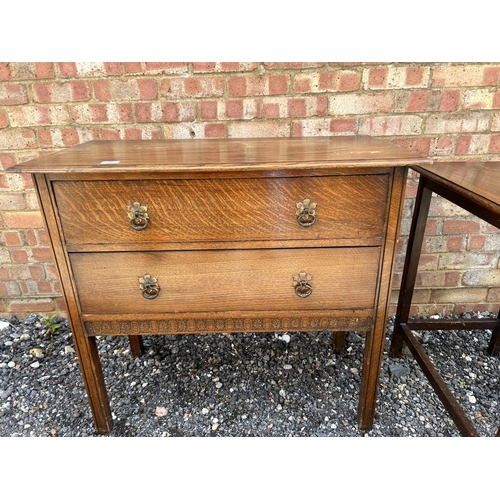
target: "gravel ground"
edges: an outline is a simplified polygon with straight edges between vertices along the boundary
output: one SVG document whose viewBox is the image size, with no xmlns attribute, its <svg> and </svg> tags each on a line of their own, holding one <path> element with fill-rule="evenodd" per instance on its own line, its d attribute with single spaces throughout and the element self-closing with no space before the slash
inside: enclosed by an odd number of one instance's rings
<svg viewBox="0 0 500 500">
<path fill-rule="evenodd" d="M 345 352 L 334 355 L 331 346 L 331 333 L 307 334 L 303 333 L 277 334 L 188 335 L 144 337 L 145 354 L 137 359 L 131 356 L 127 338 L 111 337 L 97 339 L 114 419 L 114 429 L 106 436 L 98 436 L 95 432 L 68 324 L 63 318 L 52 318 L 54 334 L 41 316 L 31 315 L 22 321 L 15 318 L 0 321 L 0 436 L 64 436 L 68 437 L 167 436 L 283 436 L 325 437 L 432 436 L 456 437 L 461 436 L 418 366 L 407 350 L 401 359 L 390 359 L 387 353 L 394 319 L 389 320 L 374 428 L 368 432 L 357 429 L 357 407 L 364 340 L 364 334 L 352 332 L 347 335 Z M 500 359 L 486 354 L 491 331 L 424 332 L 421 342 L 482 436 L 492 436 L 499 424 Z"/>
</svg>

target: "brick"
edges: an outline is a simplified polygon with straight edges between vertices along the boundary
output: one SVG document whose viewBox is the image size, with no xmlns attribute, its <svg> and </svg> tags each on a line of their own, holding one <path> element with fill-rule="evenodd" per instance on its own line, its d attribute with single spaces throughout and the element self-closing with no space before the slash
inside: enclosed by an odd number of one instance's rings
<svg viewBox="0 0 500 500">
<path fill-rule="evenodd" d="M 50 125 L 56 123 L 60 125 L 69 124 L 71 123 L 71 117 L 66 106 L 56 105 L 41 105 L 37 106 L 27 105 L 25 106 L 17 106 L 9 109 L 9 118 L 12 127 L 29 127 L 39 125 Z"/>
<path fill-rule="evenodd" d="M 226 136 L 226 125 L 222 123 L 210 123 L 205 125 L 204 137 L 207 138 L 225 138 Z"/>
<path fill-rule="evenodd" d="M 485 301 L 487 294 L 487 288 L 455 288 L 433 289 L 431 292 L 430 302 L 443 303 L 461 303 L 465 302 L 470 303 L 476 303 Z"/>
<path fill-rule="evenodd" d="M 465 90 L 463 93 L 463 101 L 462 108 L 471 110 L 478 109 L 491 109 L 493 106 L 493 102 L 494 92 L 490 89 L 476 89 L 472 90 Z"/>
<path fill-rule="evenodd" d="M 11 65 L 11 72 L 13 80 L 27 80 L 36 78 L 35 63 L 29 62 L 12 62 Z"/>
<path fill-rule="evenodd" d="M 201 120 L 214 120 L 218 119 L 218 105 L 217 101 L 203 101 L 198 104 L 199 108 L 199 115 Z"/>
<path fill-rule="evenodd" d="M 243 100 L 229 100 L 225 102 L 225 117 L 231 119 L 243 119 Z"/>
<path fill-rule="evenodd" d="M 3 232 L 3 234 L 4 239 L 5 243 L 8 247 L 21 246 L 22 244 L 21 237 L 19 231 L 7 231 Z"/>
<path fill-rule="evenodd" d="M 404 92 L 400 92 L 396 93 L 395 109 L 393 110 L 397 113 L 402 113 L 409 112 L 407 113 L 418 112 L 426 112 L 430 95 L 431 95 L 429 91 L 423 90 L 418 91 Z"/>
<path fill-rule="evenodd" d="M 139 103 L 135 104 L 136 121 L 141 122 L 168 122 L 193 121 L 196 117 L 196 106 L 194 102 L 190 101 L 173 102 L 169 101 L 164 101 L 160 103 Z"/>
<path fill-rule="evenodd" d="M 13 314 L 22 313 L 45 313 L 52 312 L 56 309 L 52 300 L 44 299 L 25 299 L 23 300 L 18 300 L 12 301 L 8 304 L 8 308 L 9 312 Z"/>
<path fill-rule="evenodd" d="M 0 198 L 0 211 L 5 211 L 22 210 L 26 208 L 26 205 L 23 193 L 2 193 L 2 195 Z"/>
<path fill-rule="evenodd" d="M 450 272 L 445 272 L 445 286 L 454 287 L 458 286 L 460 282 L 462 276 L 461 272 L 456 272 L 452 271 Z"/>
<path fill-rule="evenodd" d="M 27 250 L 23 249 L 12 249 L 11 252 L 12 258 L 12 262 L 15 263 L 21 264 L 22 263 L 28 263 L 29 261 L 29 256 Z"/>
<path fill-rule="evenodd" d="M 106 123 L 133 123 L 134 119 L 133 117 L 132 104 L 130 103 L 119 103 L 99 104 L 79 104 L 70 107 L 71 115 L 74 122 L 81 124 Z"/>
<path fill-rule="evenodd" d="M 0 247 L 0 263 L 10 263 L 12 262 L 11 258 L 11 254 L 10 254 L 8 249 Z"/>
<path fill-rule="evenodd" d="M 62 102 L 85 101 L 90 99 L 90 86 L 88 82 L 80 81 L 63 81 L 61 82 L 50 82 L 36 83 L 32 85 L 33 101 L 39 103 L 53 103 Z"/>
<path fill-rule="evenodd" d="M 94 82 L 94 90 L 96 98 L 102 101 L 127 101 L 157 99 L 158 95 L 156 80 L 150 79 L 122 78 L 120 79 L 106 80 L 98 82 Z"/>
<path fill-rule="evenodd" d="M 469 148 L 471 143 L 472 137 L 473 136 L 467 135 L 462 135 L 457 138 L 456 148 L 455 149 L 455 153 L 458 155 L 465 155 L 469 153 Z"/>
<path fill-rule="evenodd" d="M 228 122 L 228 137 L 233 138 L 270 137 L 286 137 L 290 135 L 290 126 L 288 122 L 275 121 L 267 122 Z"/>
<path fill-rule="evenodd" d="M 423 155 L 429 155 L 430 151 L 430 138 L 405 138 L 403 139 L 397 138 L 392 141 L 393 144 L 406 149 L 415 153 Z"/>
<path fill-rule="evenodd" d="M 432 144 L 430 150 L 431 153 L 437 156 L 447 156 L 452 155 L 455 145 L 455 141 L 454 137 L 450 136 L 440 136 L 432 139 Z"/>
<path fill-rule="evenodd" d="M 39 212 L 4 212 L 3 215 L 4 221 L 7 227 L 11 229 L 34 228 L 39 228 L 43 227 L 43 223 L 41 215 Z"/>
<path fill-rule="evenodd" d="M 465 113 L 453 113 L 445 114 L 441 113 L 437 114 L 430 114 L 427 118 L 424 133 L 429 134 L 442 134 L 470 132 L 483 132 L 488 130 L 489 124 L 489 114 L 486 112 L 469 112 Z"/>
<path fill-rule="evenodd" d="M 345 71 L 326 71 L 310 73 L 299 73 L 294 76 L 293 87 L 296 93 L 340 92 L 352 92 L 360 89 L 361 78 L 360 73 L 356 71 L 347 70 Z"/>
<path fill-rule="evenodd" d="M 491 270 L 475 269 L 476 270 L 466 271 L 463 275 L 462 284 L 468 286 L 479 286 L 500 287 L 500 269 Z"/>
<path fill-rule="evenodd" d="M 289 75 L 264 75 L 260 76 L 248 75 L 240 76 L 229 77 L 227 81 L 228 95 L 231 97 L 237 97 L 284 94 L 288 93 L 290 83 L 290 79 Z"/>
<path fill-rule="evenodd" d="M 381 113 L 386 113 L 391 112 L 393 104 L 393 97 L 391 93 L 382 93 L 350 94 L 333 95 L 329 97 L 329 114 L 338 116 L 341 115 L 357 115 Z"/>
<path fill-rule="evenodd" d="M 467 245 L 467 250 L 479 250 L 484 249 L 484 245 L 486 240 L 486 235 L 471 235 L 468 240 Z"/>
<path fill-rule="evenodd" d="M 75 77 L 77 76 L 77 72 L 76 63 L 72 62 L 65 62 L 61 63 L 58 63 L 57 66 L 59 73 L 62 78 Z"/>
<path fill-rule="evenodd" d="M 465 250 L 466 242 L 466 238 L 463 236 L 449 236 L 447 239 L 446 244 L 446 248 L 447 252 L 456 252 Z"/>
<path fill-rule="evenodd" d="M 422 117 L 413 115 L 394 115 L 390 116 L 368 117 L 359 119 L 359 134 L 374 136 L 383 135 L 414 135 L 421 134 L 422 130 L 423 121 Z"/>
<path fill-rule="evenodd" d="M 482 65 L 467 64 L 463 66 L 443 66 L 434 68 L 432 78 L 432 86 L 437 87 L 472 87 L 497 85 L 498 81 L 498 76 L 491 76 L 498 74 L 491 68 L 487 69 Z"/>
<path fill-rule="evenodd" d="M 325 66 L 325 62 L 264 62 L 262 64 L 266 70 L 300 69 L 315 68 Z"/>
<path fill-rule="evenodd" d="M 94 77 L 111 76 L 117 76 L 122 74 L 121 63 L 90 62 L 79 62 L 73 63 L 69 62 L 67 63 L 58 63 L 58 66 L 60 74 L 63 78 L 73 77 L 80 78 Z"/>
<path fill-rule="evenodd" d="M 44 147 L 53 147 L 58 148 L 67 147 L 83 143 L 92 140 L 96 140 L 100 138 L 98 135 L 97 130 L 93 129 L 74 126 L 70 128 L 55 128 L 39 130 L 38 133 L 40 144 Z"/>
<path fill-rule="evenodd" d="M 258 68 L 259 64 L 250 62 L 215 62 L 211 63 L 209 62 L 205 62 L 199 63 L 193 62 L 192 67 L 193 73 L 222 72 L 245 72 L 254 71 Z"/>
<path fill-rule="evenodd" d="M 0 62 L 0 81 L 12 80 L 12 75 L 10 65 L 12 63 L 4 62 Z"/>
<path fill-rule="evenodd" d="M 491 67 L 486 67 L 484 68 L 482 84 L 485 85 L 498 86 L 500 82 L 499 83 L 500 77 L 500 66 L 489 66 Z"/>
<path fill-rule="evenodd" d="M 160 91 L 161 97 L 170 99 L 173 98 L 202 98 L 219 97 L 223 95 L 224 89 L 224 79 L 220 77 L 192 77 L 190 78 L 169 78 L 160 80 Z"/>
<path fill-rule="evenodd" d="M 36 62 L 35 65 L 35 75 L 37 79 L 43 79 L 54 78 L 55 74 L 54 69 L 54 64 L 50 62 Z"/>
<path fill-rule="evenodd" d="M 441 287 L 445 285 L 445 273 L 439 271 L 434 271 L 432 272 L 419 272 L 416 277 L 415 284 L 416 287 Z"/>
<path fill-rule="evenodd" d="M 138 63 L 128 62 L 124 64 L 125 74 L 152 75 L 166 74 L 164 75 L 184 74 L 189 71 L 189 64 L 184 62 L 156 62 Z"/>
<path fill-rule="evenodd" d="M 292 123 L 292 137 L 343 135 L 354 135 L 354 130 L 350 129 L 348 121 L 339 119 L 335 120 L 325 118 L 323 119 L 314 119 L 300 120 L 302 121 Z M 331 122 L 335 122 L 333 126 Z"/>
<path fill-rule="evenodd" d="M 0 149 L 11 150 L 20 149 L 37 148 L 36 135 L 33 130 L 2 129 L 0 131 Z"/>
<path fill-rule="evenodd" d="M 449 251 L 447 247 L 448 238 L 443 236 L 429 236 L 424 238 L 423 245 L 423 251 L 427 253 L 441 253 Z"/>
<path fill-rule="evenodd" d="M 456 234 L 471 233 L 475 233 L 479 232 L 481 228 L 480 224 L 477 220 L 459 219 L 448 219 L 443 221 L 443 228 L 442 230 L 443 234 Z"/>
<path fill-rule="evenodd" d="M 430 74 L 430 67 L 411 67 L 407 68 L 406 67 L 405 84 L 407 86 L 415 87 L 422 86 L 422 87 L 427 86 Z"/>
<path fill-rule="evenodd" d="M 50 247 L 37 247 L 31 249 L 33 260 L 36 262 L 52 262 L 53 260 L 53 256 L 52 251 Z"/>
<path fill-rule="evenodd" d="M 334 118 L 330 120 L 329 131 L 336 135 L 342 135 L 344 134 L 349 135 L 355 133 L 357 125 L 357 120 L 352 118 L 345 118 L 347 119 L 339 118 Z"/>
<path fill-rule="evenodd" d="M 500 247 L 500 234 L 497 229 L 496 233 L 488 234 L 488 235 L 485 241 L 484 246 L 484 250 L 487 251 L 497 251 Z"/>
<path fill-rule="evenodd" d="M 241 100 L 235 99 L 237 100 L 226 100 L 221 102 L 218 106 L 218 117 L 220 120 L 233 119 L 243 119 L 247 120 L 257 118 L 262 118 L 264 115 L 263 102 L 259 99 L 247 99 Z"/>
<path fill-rule="evenodd" d="M 5 110 L 0 109 L 0 128 L 5 128 L 9 126 L 9 122 L 7 114 Z"/>
<path fill-rule="evenodd" d="M 307 116 L 306 105 L 306 100 L 303 98 L 292 98 L 287 101 L 288 116 L 293 117 L 303 117 Z"/>
<path fill-rule="evenodd" d="M 488 148 L 488 153 L 500 153 L 500 135 L 492 135 L 490 138 Z"/>
<path fill-rule="evenodd" d="M 491 288 L 488 292 L 487 297 L 487 301 L 490 302 L 500 302 L 500 288 Z M 498 313 L 498 307 L 495 312 Z"/>
<path fill-rule="evenodd" d="M 440 94 L 439 111 L 455 111 L 458 109 L 461 99 L 461 90 L 445 90 Z"/>
<path fill-rule="evenodd" d="M 0 105 L 13 105 L 26 104 L 28 101 L 28 97 L 26 89 L 24 85 L 13 83 L 7 83 L 3 84 L 0 84 Z"/>
<path fill-rule="evenodd" d="M 16 164 L 16 158 L 13 154 L 9 153 L 0 153 L 0 167 L 4 169 L 11 167 Z"/>
<path fill-rule="evenodd" d="M 438 269 L 449 270 L 457 270 L 461 269 L 468 270 L 478 268 L 488 268 L 494 265 L 497 261 L 497 255 L 494 253 L 472 252 L 456 253 L 450 253 L 439 255 Z"/>
<path fill-rule="evenodd" d="M 420 88 L 427 87 L 429 79 L 430 71 L 429 67 L 394 67 L 374 68 L 365 69 L 363 75 L 364 88 L 367 90 L 385 89 Z"/>
</svg>

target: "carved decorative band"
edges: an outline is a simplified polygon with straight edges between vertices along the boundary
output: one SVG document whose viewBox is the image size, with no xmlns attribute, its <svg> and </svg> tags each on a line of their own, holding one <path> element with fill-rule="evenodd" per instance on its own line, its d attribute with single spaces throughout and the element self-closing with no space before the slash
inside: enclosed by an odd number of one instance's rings
<svg viewBox="0 0 500 500">
<path fill-rule="evenodd" d="M 344 316 L 278 316 L 246 318 L 200 318 L 156 320 L 110 321 L 99 321 L 85 322 L 88 336 L 125 335 L 151 335 L 193 333 L 261 332 L 290 331 L 367 331 L 371 329 L 372 317 Z"/>
</svg>

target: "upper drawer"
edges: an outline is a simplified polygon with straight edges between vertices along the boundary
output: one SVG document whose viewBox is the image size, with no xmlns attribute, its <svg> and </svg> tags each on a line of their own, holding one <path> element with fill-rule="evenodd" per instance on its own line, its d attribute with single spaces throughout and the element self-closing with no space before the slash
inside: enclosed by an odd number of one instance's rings
<svg viewBox="0 0 500 500">
<path fill-rule="evenodd" d="M 62 223 L 65 242 L 70 244 L 137 243 L 169 242 L 319 239 L 332 239 L 380 237 L 383 233 L 389 174 L 344 176 L 246 179 L 135 180 L 83 181 L 54 181 L 53 186 Z M 307 199 L 311 201 L 310 209 L 315 211 L 315 222 L 312 216 L 305 216 L 303 225 L 299 224 L 300 203 Z M 144 221 L 142 212 L 130 219 L 128 210 L 135 202 L 147 208 L 147 226 L 140 230 Z"/>
</svg>

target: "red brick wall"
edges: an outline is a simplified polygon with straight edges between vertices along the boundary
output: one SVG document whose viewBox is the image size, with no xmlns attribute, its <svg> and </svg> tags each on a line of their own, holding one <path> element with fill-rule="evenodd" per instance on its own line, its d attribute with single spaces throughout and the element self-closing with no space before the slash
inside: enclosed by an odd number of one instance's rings
<svg viewBox="0 0 500 500">
<path fill-rule="evenodd" d="M 58 149 L 95 139 L 207 138 L 222 137 L 341 135 L 363 134 L 381 137 L 438 160 L 500 160 L 500 63 L 63 63 L 18 63 L 0 63 L 0 316 L 64 312 L 59 285 L 30 177 L 5 174 L 6 167 Z M 413 308 L 413 314 L 454 313 L 470 310 L 498 310 L 500 303 L 500 268 L 496 249 L 500 248 L 500 232 L 442 199 L 434 198 L 432 204 Z M 400 241 L 393 303 L 396 298 L 417 179 L 412 175 L 408 182 L 406 208 Z"/>
</svg>

